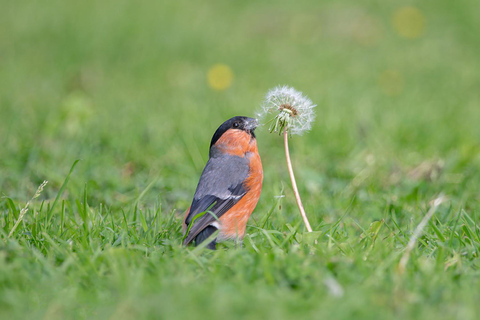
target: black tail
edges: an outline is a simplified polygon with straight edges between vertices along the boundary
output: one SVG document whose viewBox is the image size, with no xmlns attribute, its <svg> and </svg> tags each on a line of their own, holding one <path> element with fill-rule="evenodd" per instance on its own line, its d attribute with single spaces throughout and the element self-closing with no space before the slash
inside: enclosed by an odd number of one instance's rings
<svg viewBox="0 0 480 320">
<path fill-rule="evenodd" d="M 195 245 L 197 246 L 204 241 L 214 233 L 218 229 L 213 226 L 208 226 L 198 234 L 195 239 Z M 207 249 L 208 248 L 212 250 L 216 250 L 216 238 L 207 245 Z"/>
</svg>

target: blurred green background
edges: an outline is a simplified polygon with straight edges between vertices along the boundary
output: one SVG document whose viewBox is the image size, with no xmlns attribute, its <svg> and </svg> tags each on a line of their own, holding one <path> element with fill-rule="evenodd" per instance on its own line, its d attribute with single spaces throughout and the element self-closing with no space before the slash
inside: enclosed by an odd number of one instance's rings
<svg viewBox="0 0 480 320">
<path fill-rule="evenodd" d="M 310 133 L 291 139 L 291 151 L 303 200 L 314 230 L 333 224 L 346 213 L 356 222 L 347 223 L 356 239 L 374 221 L 388 219 L 392 209 L 401 228 L 412 230 L 422 217 L 431 199 L 442 192 L 450 199 L 444 222 L 454 221 L 454 211 L 464 209 L 478 223 L 480 192 L 480 36 L 480 1 L 454 1 L 212 1 L 208 2 L 176 1 L 0 1 L 0 186 L 2 215 L 8 215 L 7 196 L 21 209 L 43 180 L 50 181 L 36 205 L 52 203 L 75 159 L 80 159 L 61 198 L 76 203 L 88 189 L 88 205 L 96 211 L 100 206 L 109 207 L 114 217 L 132 216 L 131 208 L 144 190 L 138 205 L 146 211 L 161 204 L 163 212 L 175 216 L 187 209 L 207 157 L 210 138 L 223 121 L 235 115 L 254 116 L 269 88 L 285 83 L 307 94 L 317 105 L 317 118 Z M 282 205 L 269 219 L 270 227 L 285 232 L 287 223 L 301 227 L 286 169 L 281 138 L 260 127 L 256 132 L 265 173 L 263 193 L 253 219 L 262 220 L 281 193 L 286 195 Z M 478 262 L 473 258 L 465 271 L 478 283 Z M 181 235 L 177 228 L 170 236 L 179 245 Z M 399 309 L 379 303 L 393 314 Z M 363 312 L 337 316 L 369 315 Z M 154 247 L 161 244 L 152 240 L 147 244 Z M 370 274 L 368 267 L 358 274 Z M 4 222 L 5 233 L 12 227 Z M 327 237 L 318 246 L 326 246 Z M 364 254 L 356 250 L 356 259 Z"/>
<path fill-rule="evenodd" d="M 477 9 L 479 3 L 468 1 L 455 3 L 438 1 L 423 2 L 420 7 L 411 7 L 409 3 L 375 1 L 343 3 L 302 1 L 296 2 L 219 1 L 195 6 L 188 2 L 143 1 L 23 2 L 2 1 L 0 36 L 0 92 L 2 125 L 0 129 L 0 189 L 7 195 L 23 200 L 45 179 L 58 186 L 75 159 L 83 159 L 71 183 L 80 189 L 87 182 L 96 201 L 116 205 L 129 199 L 133 190 L 141 187 L 151 179 L 162 177 L 157 185 L 161 193 L 178 201 L 192 194 L 197 177 L 207 158 L 209 139 L 220 123 L 234 115 L 253 115 L 268 89 L 279 84 L 288 84 L 304 92 L 317 104 L 317 120 L 311 133 L 292 142 L 299 172 L 313 186 L 330 191 L 321 178 L 331 173 L 341 183 L 348 183 L 365 165 L 367 154 L 384 170 L 371 179 L 388 180 L 389 170 L 417 165 L 426 160 L 441 158 L 449 163 L 478 159 L 480 71 Z M 267 189 L 285 178 L 280 139 L 259 131 L 260 151 L 265 163 Z M 208 83 L 207 73 L 217 64 L 225 64 L 232 75 L 221 71 L 213 76 L 223 91 Z M 307 174 L 310 169 L 318 179 Z M 463 169 L 451 173 L 464 174 Z"/>
</svg>

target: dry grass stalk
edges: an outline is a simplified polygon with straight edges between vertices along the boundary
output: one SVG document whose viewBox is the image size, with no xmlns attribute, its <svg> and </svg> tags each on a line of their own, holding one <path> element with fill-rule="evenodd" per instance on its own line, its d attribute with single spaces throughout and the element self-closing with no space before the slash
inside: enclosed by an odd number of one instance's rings
<svg viewBox="0 0 480 320">
<path fill-rule="evenodd" d="M 8 236 L 9 237 L 11 237 L 23 219 L 28 210 L 30 203 L 35 199 L 40 196 L 41 193 L 48 182 L 48 181 L 45 180 L 38 188 L 36 192 L 32 198 L 26 203 L 25 207 L 21 210 L 18 218 L 15 224 L 11 230 Z"/>
</svg>

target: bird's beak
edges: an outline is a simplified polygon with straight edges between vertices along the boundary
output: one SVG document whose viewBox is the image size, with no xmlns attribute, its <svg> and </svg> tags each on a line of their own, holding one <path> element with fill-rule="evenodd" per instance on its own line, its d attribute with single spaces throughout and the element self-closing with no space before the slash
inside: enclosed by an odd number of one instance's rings
<svg viewBox="0 0 480 320">
<path fill-rule="evenodd" d="M 249 118 L 246 120 L 245 129 L 250 131 L 253 132 L 257 127 L 259 123 L 259 121 L 257 119 L 253 118 Z"/>
</svg>

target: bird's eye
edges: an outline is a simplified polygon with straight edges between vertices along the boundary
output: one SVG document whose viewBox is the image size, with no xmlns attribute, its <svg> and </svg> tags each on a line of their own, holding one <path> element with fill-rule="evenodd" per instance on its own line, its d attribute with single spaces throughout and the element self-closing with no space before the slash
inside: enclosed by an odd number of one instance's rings
<svg viewBox="0 0 480 320">
<path fill-rule="evenodd" d="M 238 128 L 239 127 L 239 123 L 238 122 L 234 122 L 233 125 L 234 128 Z"/>
</svg>

